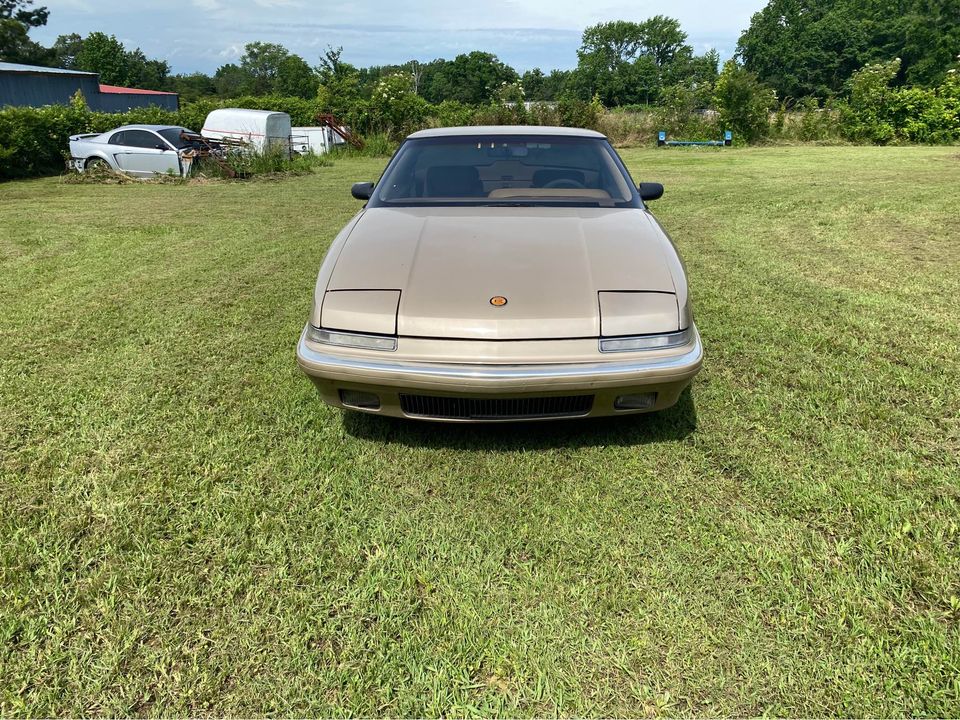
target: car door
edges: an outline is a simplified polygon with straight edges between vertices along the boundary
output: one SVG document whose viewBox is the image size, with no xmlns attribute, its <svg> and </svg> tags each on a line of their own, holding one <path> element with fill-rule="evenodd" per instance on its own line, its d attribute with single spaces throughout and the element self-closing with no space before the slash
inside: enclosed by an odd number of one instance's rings
<svg viewBox="0 0 960 720">
<path fill-rule="evenodd" d="M 123 172 L 138 177 L 151 177 L 155 174 L 173 173 L 177 175 L 181 174 L 179 154 L 159 135 L 150 131 L 139 129 L 127 129 L 122 133 L 122 137 L 117 139 L 123 144 L 114 149 L 114 156 L 119 167 Z"/>
</svg>

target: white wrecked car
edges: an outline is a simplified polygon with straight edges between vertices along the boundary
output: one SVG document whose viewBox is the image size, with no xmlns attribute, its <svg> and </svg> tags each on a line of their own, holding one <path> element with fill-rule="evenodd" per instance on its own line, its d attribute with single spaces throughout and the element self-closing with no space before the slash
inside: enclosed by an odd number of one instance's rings
<svg viewBox="0 0 960 720">
<path fill-rule="evenodd" d="M 108 168 L 134 177 L 147 178 L 160 174 L 188 175 L 194 157 L 209 147 L 198 134 L 183 127 L 160 125 L 128 125 L 103 133 L 80 134 L 69 137 L 71 167 L 81 172 L 99 167 Z"/>
</svg>

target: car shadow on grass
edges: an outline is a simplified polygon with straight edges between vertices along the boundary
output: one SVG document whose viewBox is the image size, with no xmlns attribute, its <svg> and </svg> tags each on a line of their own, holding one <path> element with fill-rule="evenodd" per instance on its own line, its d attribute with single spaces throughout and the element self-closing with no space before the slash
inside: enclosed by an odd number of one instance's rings
<svg viewBox="0 0 960 720">
<path fill-rule="evenodd" d="M 346 433 L 357 438 L 417 447 L 507 451 L 582 447 L 612 445 L 617 446 L 630 446 L 682 440 L 694 432 L 697 425 L 696 407 L 691 390 L 687 387 L 674 407 L 655 413 L 577 420 L 561 420 L 545 422 L 473 423 L 447 423 L 418 421 L 353 412 L 343 412 L 343 422 Z"/>
</svg>

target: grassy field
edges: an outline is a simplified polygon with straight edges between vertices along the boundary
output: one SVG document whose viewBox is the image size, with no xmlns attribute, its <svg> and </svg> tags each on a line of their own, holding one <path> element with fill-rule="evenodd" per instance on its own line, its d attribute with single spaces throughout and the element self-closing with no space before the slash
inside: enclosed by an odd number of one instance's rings
<svg viewBox="0 0 960 720">
<path fill-rule="evenodd" d="M 624 151 L 636 179 L 664 181 L 668 193 L 653 206 L 685 256 L 708 360 L 682 404 L 660 415 L 592 422 L 500 427 L 450 427 L 345 415 L 323 405 L 294 362 L 294 345 L 308 311 L 315 274 L 328 243 L 357 208 L 348 183 L 377 177 L 383 160 L 345 159 L 310 176 L 271 182 L 144 185 L 68 185 L 52 179 L 0 184 L 0 710 L 3 715 L 756 715 L 959 715 L 960 699 L 960 152 L 956 148 L 782 148 L 716 151 Z"/>
</svg>

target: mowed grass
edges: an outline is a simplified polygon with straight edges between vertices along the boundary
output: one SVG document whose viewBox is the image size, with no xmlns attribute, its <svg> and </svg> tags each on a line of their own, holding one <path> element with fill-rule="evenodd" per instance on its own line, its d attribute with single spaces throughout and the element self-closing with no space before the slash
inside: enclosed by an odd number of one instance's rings
<svg viewBox="0 0 960 720">
<path fill-rule="evenodd" d="M 636 180 L 662 180 L 668 191 L 653 207 L 685 257 L 707 355 L 703 371 L 675 410 L 607 421 L 485 427 L 444 426 L 347 415 L 325 406 L 295 364 L 294 347 L 310 305 L 315 275 L 328 243 L 358 207 L 348 183 L 378 177 L 383 160 L 345 159 L 310 176 L 279 181 L 187 185 L 65 185 L 54 179 L 0 184 L 0 709 L 3 715 L 785 715 L 958 716 L 960 707 L 960 153 L 956 148 L 793 148 L 623 152 Z"/>
</svg>

